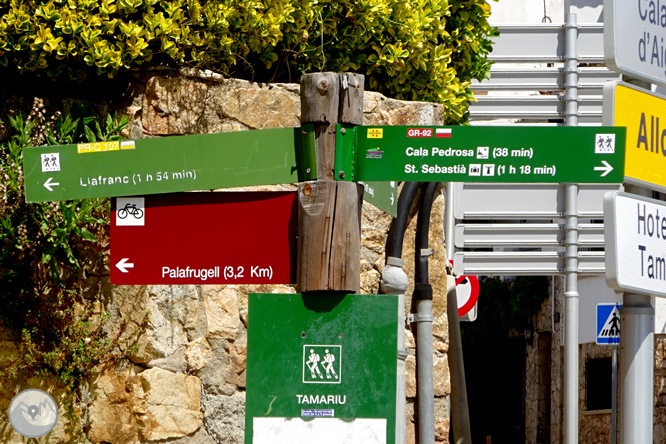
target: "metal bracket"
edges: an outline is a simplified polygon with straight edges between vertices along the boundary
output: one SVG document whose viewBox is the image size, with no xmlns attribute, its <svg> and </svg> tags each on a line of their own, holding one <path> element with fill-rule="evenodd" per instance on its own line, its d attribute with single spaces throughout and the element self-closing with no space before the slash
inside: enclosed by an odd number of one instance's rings
<svg viewBox="0 0 666 444">
<path fill-rule="evenodd" d="M 296 142 L 296 156 L 299 182 L 314 180 L 317 178 L 317 164 L 316 155 L 315 130 L 313 124 L 304 124 L 299 128 L 295 128 L 297 135 L 295 136 Z"/>
<path fill-rule="evenodd" d="M 336 131 L 335 171 L 335 180 L 355 181 L 356 173 L 356 127 L 352 125 L 338 124 Z"/>
<path fill-rule="evenodd" d="M 434 249 L 432 248 L 428 248 L 426 249 L 421 249 L 420 251 L 420 255 L 423 256 L 430 256 L 434 254 Z"/>
<path fill-rule="evenodd" d="M 397 266 L 398 267 L 402 268 L 404 265 L 404 260 L 403 260 L 400 258 L 389 256 L 387 259 L 387 265 Z"/>
</svg>

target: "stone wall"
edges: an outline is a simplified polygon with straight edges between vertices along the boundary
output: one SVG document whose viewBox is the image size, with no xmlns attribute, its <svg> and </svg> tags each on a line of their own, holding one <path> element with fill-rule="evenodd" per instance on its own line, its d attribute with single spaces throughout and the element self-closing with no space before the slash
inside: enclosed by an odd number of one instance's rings
<svg viewBox="0 0 666 444">
<path fill-rule="evenodd" d="M 107 330 L 110 337 L 116 338 L 124 357 L 98 366 L 98 373 L 80 388 L 78 410 L 86 437 L 93 443 L 113 443 L 163 442 L 183 444 L 242 443 L 244 439 L 245 370 L 247 351 L 248 294 L 252 292 L 294 293 L 293 286 L 113 286 L 108 283 L 108 267 L 102 276 L 100 311 L 111 315 Z M 146 75 L 134 77 L 123 87 L 116 86 L 78 99 L 101 112 L 117 109 L 132 119 L 125 136 L 132 139 L 179 134 L 192 134 L 298 126 L 300 117 L 299 86 L 291 84 L 260 84 L 224 78 L 210 73 L 190 73 Z M 450 392 L 447 352 L 448 348 L 445 261 L 442 230 L 443 199 L 440 195 L 432 212 L 430 241 L 436 252 L 430 259 L 430 274 L 435 295 L 434 308 L 436 431 L 438 442 L 448 442 L 449 427 L 446 397 Z M 362 218 L 361 293 L 376 293 L 384 263 L 386 238 L 392 217 L 364 202 Z M 367 91 L 364 98 L 364 125 L 429 125 L 442 123 L 442 107 L 434 104 L 396 101 Z M 411 325 L 406 322 L 407 344 L 407 423 L 408 443 L 416 443 L 415 409 L 416 379 L 415 343 Z M 413 273 L 415 215 L 413 210 L 403 253 L 408 275 Z M 74 99 L 45 92 L 42 96 L 46 109 L 67 111 L 73 107 Z M 0 361 L 16 354 L 15 337 L 10 332 L 0 330 Z M 0 410 L 5 412 L 14 393 L 37 384 L 30 379 L 17 387 L 0 387 Z M 9 425 L 4 418 L 0 418 L 0 441 L 10 443 L 25 442 Z M 62 418 L 48 438 L 49 443 L 74 442 L 65 430 L 66 419 Z M 23 91 L 21 96 L 8 98 L 3 105 L 23 110 L 33 99 Z M 294 184 L 261 189 L 295 190 Z M 406 297 L 406 311 L 411 312 L 411 286 Z M 115 98 L 109 91 L 122 91 Z"/>
</svg>

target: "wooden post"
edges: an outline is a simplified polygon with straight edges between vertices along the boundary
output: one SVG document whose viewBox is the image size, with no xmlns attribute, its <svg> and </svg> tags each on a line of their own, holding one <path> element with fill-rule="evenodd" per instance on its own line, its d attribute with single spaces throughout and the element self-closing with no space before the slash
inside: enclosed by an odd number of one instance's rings
<svg viewBox="0 0 666 444">
<path fill-rule="evenodd" d="M 336 124 L 341 123 L 361 125 L 363 116 L 363 76 L 357 74 L 317 73 L 304 75 L 301 81 L 301 123 L 314 123 L 315 131 L 318 181 L 299 183 L 298 202 L 298 214 L 299 222 L 297 287 L 299 292 L 324 291 L 342 291 L 357 293 L 360 289 L 360 236 L 363 187 L 353 182 L 334 181 Z"/>
</svg>

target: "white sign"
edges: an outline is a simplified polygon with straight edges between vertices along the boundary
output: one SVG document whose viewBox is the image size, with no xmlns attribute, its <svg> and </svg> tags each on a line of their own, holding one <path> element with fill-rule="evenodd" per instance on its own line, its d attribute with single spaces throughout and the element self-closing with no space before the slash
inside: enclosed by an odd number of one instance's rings
<svg viewBox="0 0 666 444">
<path fill-rule="evenodd" d="M 666 202 L 620 192 L 606 194 L 604 201 L 606 252 L 606 277 L 609 286 L 617 290 L 629 291 L 666 297 Z"/>
<path fill-rule="evenodd" d="M 470 183 L 452 183 L 453 195 L 454 215 L 456 219 L 474 219 L 493 220 L 516 219 L 551 219 L 564 217 L 566 202 L 565 186 L 561 184 L 538 184 Z M 585 218 L 601 218 L 603 214 L 603 197 L 606 192 L 619 190 L 620 184 L 580 184 L 578 192 L 578 216 Z"/>
<path fill-rule="evenodd" d="M 116 198 L 116 226 L 145 226 L 145 197 L 133 197 L 129 198 Z"/>
<path fill-rule="evenodd" d="M 604 0 L 604 53 L 607 66 L 611 69 L 635 78 L 662 85 L 666 85 L 666 31 L 664 14 L 663 10 L 665 5 L 657 0 Z"/>
</svg>

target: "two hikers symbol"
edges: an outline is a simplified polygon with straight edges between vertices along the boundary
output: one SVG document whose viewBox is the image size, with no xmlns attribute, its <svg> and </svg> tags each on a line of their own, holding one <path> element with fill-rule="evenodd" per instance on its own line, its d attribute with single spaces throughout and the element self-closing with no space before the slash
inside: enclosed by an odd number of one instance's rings
<svg viewBox="0 0 666 444">
<path fill-rule="evenodd" d="M 315 353 L 314 349 L 310 349 L 310 353 L 306 364 L 310 371 L 312 379 L 325 379 L 319 368 L 320 364 L 324 370 L 326 375 L 326 379 L 332 379 L 330 378 L 338 379 L 338 376 L 333 367 L 333 363 L 335 362 L 335 356 L 329 352 L 329 349 L 325 349 L 325 353 L 323 361 L 321 363 L 321 358 L 319 354 Z"/>
</svg>

